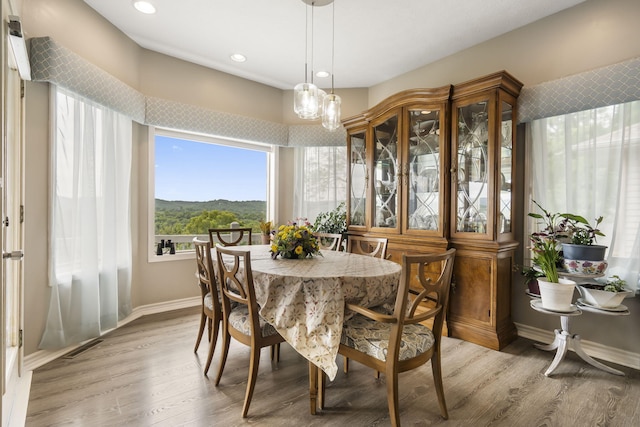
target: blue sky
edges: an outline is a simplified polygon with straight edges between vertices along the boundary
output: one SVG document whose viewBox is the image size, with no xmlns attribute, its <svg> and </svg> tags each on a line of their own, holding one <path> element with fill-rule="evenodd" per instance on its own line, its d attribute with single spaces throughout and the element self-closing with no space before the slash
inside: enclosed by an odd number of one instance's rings
<svg viewBox="0 0 640 427">
<path fill-rule="evenodd" d="M 236 200 L 266 200 L 267 153 L 179 139 L 157 135 L 155 147 L 155 197 L 167 200 L 204 201 L 219 199 Z"/>
</svg>

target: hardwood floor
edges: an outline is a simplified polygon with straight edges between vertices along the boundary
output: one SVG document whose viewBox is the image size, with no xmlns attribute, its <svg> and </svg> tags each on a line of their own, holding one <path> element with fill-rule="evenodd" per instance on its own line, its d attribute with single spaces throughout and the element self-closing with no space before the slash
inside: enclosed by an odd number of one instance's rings
<svg viewBox="0 0 640 427">
<path fill-rule="evenodd" d="M 384 375 L 377 381 L 372 371 L 352 362 L 348 376 L 339 371 L 335 381 L 327 383 L 326 409 L 316 416 L 309 415 L 307 362 L 285 343 L 281 347 L 281 359 L 278 365 L 271 365 L 268 350 L 263 351 L 258 379 L 248 418 L 242 420 L 241 413 L 247 379 L 249 348 L 233 342 L 220 386 L 214 386 L 219 354 L 217 349 L 208 379 L 202 372 L 208 348 L 206 342 L 201 344 L 198 354 L 193 353 L 199 317 L 196 308 L 143 317 L 103 337 L 104 341 L 71 359 L 60 358 L 36 370 L 33 375 L 26 426 L 80 425 L 85 426 L 205 426 L 212 425 L 229 426 L 253 424 L 263 426 L 389 426 Z M 429 365 L 400 376 L 400 406 L 403 425 L 426 426 L 443 424 L 457 426 L 640 426 L 640 371 L 624 367 L 614 366 L 626 373 L 625 377 L 615 376 L 590 366 L 570 352 L 551 377 L 543 376 L 554 354 L 535 349 L 531 341 L 520 338 L 500 353 L 461 340 L 444 338 L 443 379 L 450 418 L 447 422 L 440 417 Z"/>
</svg>

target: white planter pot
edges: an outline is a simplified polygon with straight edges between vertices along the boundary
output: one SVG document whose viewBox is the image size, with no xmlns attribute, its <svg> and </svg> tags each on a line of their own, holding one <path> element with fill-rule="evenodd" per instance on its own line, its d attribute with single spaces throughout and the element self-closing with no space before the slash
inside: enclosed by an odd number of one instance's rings
<svg viewBox="0 0 640 427">
<path fill-rule="evenodd" d="M 577 282 L 567 279 L 560 278 L 558 283 L 547 282 L 544 277 L 538 279 L 543 309 L 555 311 L 560 311 L 567 312 L 571 311 L 574 291 Z"/>
</svg>

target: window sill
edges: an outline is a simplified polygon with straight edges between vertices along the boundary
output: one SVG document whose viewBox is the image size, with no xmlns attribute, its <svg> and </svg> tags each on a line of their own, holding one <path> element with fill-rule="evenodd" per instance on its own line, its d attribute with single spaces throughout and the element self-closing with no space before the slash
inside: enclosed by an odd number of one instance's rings
<svg viewBox="0 0 640 427">
<path fill-rule="evenodd" d="M 155 263 L 186 260 L 191 260 L 195 259 L 195 251 L 184 251 L 186 252 L 181 252 L 171 255 L 170 254 L 156 255 L 155 253 L 149 254 L 148 261 L 150 263 Z"/>
</svg>

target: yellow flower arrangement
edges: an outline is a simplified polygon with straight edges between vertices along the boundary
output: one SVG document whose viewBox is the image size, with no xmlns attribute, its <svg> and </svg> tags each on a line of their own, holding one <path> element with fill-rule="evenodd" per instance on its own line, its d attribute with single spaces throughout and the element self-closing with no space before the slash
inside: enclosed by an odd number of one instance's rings
<svg viewBox="0 0 640 427">
<path fill-rule="evenodd" d="M 310 228 L 307 225 L 299 226 L 295 223 L 288 225 L 281 225 L 278 230 L 273 239 L 270 252 L 275 260 L 279 254 L 282 258 L 293 259 L 301 259 L 319 254 L 319 245 L 317 239 Z"/>
</svg>

